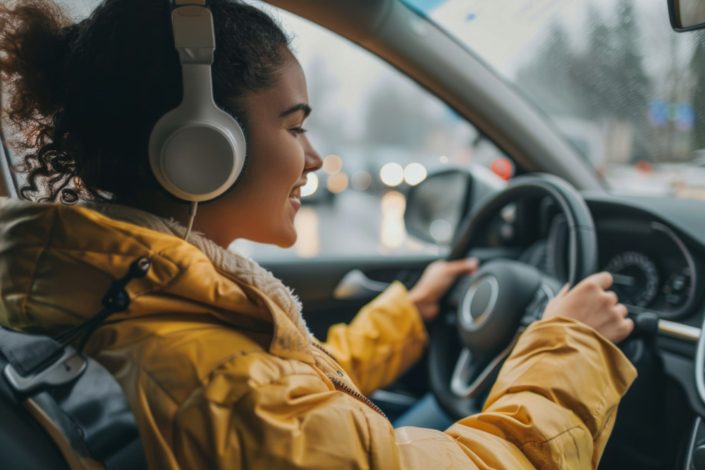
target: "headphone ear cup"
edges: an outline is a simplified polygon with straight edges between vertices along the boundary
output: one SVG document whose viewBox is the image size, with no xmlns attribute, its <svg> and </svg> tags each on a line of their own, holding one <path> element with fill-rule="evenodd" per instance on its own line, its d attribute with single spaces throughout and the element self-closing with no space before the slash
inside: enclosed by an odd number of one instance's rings
<svg viewBox="0 0 705 470">
<path fill-rule="evenodd" d="M 183 76 L 183 99 L 180 105 L 166 114 L 157 122 L 150 136 L 149 147 L 150 166 L 157 180 L 168 192 L 185 201 L 200 202 L 211 200 L 223 194 L 235 184 L 241 175 L 246 159 L 247 147 L 243 130 L 235 118 L 218 108 L 214 102 L 211 69 L 215 44 L 212 16 L 208 8 L 191 5 L 172 10 L 172 24 L 176 49 L 179 53 Z"/>
<path fill-rule="evenodd" d="M 237 182 L 244 167 L 247 149 L 244 133 L 234 118 L 218 110 L 229 122 L 222 118 L 229 129 L 213 119 L 206 121 L 189 122 L 178 119 L 178 108 L 162 118 L 155 127 L 150 138 L 150 163 L 156 178 L 165 189 L 180 199 L 199 202 L 211 200 L 223 194 Z"/>
<path fill-rule="evenodd" d="M 194 125 L 184 127 L 171 134 L 162 147 L 162 163 L 165 175 L 172 185 L 180 191 L 194 195 L 207 195 L 219 191 L 228 181 L 229 177 L 233 172 L 236 159 L 234 155 L 236 151 L 226 133 L 207 125 Z"/>
</svg>

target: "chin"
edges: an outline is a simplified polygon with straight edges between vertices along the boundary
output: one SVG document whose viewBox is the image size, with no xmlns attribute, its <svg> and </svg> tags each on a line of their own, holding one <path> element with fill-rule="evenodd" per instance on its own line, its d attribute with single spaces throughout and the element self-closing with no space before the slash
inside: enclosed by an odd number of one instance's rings
<svg viewBox="0 0 705 470">
<path fill-rule="evenodd" d="M 297 233 L 295 229 L 292 229 L 291 231 L 279 237 L 275 243 L 278 246 L 282 248 L 290 248 L 296 243 L 297 239 Z"/>
</svg>

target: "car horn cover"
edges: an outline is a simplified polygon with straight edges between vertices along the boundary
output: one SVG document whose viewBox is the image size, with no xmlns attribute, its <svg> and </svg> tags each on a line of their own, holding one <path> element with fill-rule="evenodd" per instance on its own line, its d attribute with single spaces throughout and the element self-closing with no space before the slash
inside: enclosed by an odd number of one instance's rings
<svg viewBox="0 0 705 470">
<path fill-rule="evenodd" d="M 540 284 L 541 274 L 533 267 L 516 261 L 499 259 L 489 262 L 478 271 L 459 305 L 458 320 L 459 332 L 464 343 L 474 352 L 492 352 L 506 347 L 516 333 L 519 322 Z"/>
</svg>

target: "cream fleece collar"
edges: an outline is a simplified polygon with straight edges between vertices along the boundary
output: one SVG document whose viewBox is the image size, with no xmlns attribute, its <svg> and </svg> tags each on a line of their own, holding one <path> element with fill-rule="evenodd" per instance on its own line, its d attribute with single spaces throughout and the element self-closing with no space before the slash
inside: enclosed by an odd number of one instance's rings
<svg viewBox="0 0 705 470">
<path fill-rule="evenodd" d="M 258 289 L 274 301 L 286 314 L 305 338 L 310 338 L 311 334 L 306 325 L 301 313 L 303 307 L 297 296 L 293 292 L 271 273 L 252 260 L 241 254 L 224 249 L 203 235 L 192 231 L 187 241 L 204 253 L 210 260 L 216 269 L 223 271 Z M 95 211 L 111 219 L 128 223 L 180 238 L 184 236 L 187 229 L 172 219 L 165 219 L 141 210 L 125 206 L 108 203 L 80 202 L 81 206 Z"/>
</svg>

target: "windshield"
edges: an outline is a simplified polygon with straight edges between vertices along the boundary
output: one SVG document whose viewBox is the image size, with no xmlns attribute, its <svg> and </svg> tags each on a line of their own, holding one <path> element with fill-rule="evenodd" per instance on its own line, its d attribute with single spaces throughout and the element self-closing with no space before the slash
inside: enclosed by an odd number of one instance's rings
<svg viewBox="0 0 705 470">
<path fill-rule="evenodd" d="M 705 35 L 698 33 L 677 34 L 671 30 L 666 0 L 404 0 L 408 5 L 452 34 L 492 67 L 550 119 L 556 129 L 596 170 L 613 190 L 705 199 L 705 93 Z"/>
</svg>

